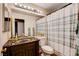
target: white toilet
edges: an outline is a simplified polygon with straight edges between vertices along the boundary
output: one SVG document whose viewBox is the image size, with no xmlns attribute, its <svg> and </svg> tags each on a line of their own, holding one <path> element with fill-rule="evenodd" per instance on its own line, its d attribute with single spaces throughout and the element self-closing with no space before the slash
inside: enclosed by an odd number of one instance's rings
<svg viewBox="0 0 79 59">
<path fill-rule="evenodd" d="M 44 54 L 48 55 L 52 55 L 54 53 L 53 48 L 47 45 L 47 41 L 46 37 L 45 37 L 39 36 L 41 37 L 35 37 L 40 40 L 39 43 L 39 44 L 41 48 L 44 53 Z"/>
</svg>

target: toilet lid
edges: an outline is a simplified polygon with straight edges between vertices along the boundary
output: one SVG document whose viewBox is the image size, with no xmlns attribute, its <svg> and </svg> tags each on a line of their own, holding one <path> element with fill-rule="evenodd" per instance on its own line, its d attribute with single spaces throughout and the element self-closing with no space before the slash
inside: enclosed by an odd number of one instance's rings
<svg viewBox="0 0 79 59">
<path fill-rule="evenodd" d="M 42 46 L 42 50 L 47 53 L 52 54 L 53 52 L 53 48 L 49 46 Z"/>
</svg>

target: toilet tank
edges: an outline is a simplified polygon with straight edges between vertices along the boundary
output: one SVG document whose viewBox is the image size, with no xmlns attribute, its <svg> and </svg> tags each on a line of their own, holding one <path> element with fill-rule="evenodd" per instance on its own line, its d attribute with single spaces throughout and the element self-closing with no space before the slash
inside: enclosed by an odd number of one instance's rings
<svg viewBox="0 0 79 59">
<path fill-rule="evenodd" d="M 43 36 L 37 36 L 36 38 L 40 40 L 39 43 L 40 46 L 43 46 L 47 44 L 47 38 Z"/>
</svg>

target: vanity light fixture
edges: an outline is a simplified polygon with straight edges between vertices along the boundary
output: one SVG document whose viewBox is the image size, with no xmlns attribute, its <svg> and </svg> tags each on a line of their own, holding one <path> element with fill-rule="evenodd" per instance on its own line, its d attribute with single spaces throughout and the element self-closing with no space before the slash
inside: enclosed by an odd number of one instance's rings
<svg viewBox="0 0 79 59">
<path fill-rule="evenodd" d="M 37 9 L 32 8 L 34 7 L 26 6 L 21 4 L 15 3 L 14 5 L 19 8 L 20 8 L 31 11 L 35 13 L 40 13 L 41 15 L 41 11 Z"/>
</svg>

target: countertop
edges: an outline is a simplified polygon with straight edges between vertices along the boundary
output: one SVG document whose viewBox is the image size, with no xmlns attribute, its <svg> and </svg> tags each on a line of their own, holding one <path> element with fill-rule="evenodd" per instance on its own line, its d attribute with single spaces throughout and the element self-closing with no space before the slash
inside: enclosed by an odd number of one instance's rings
<svg viewBox="0 0 79 59">
<path fill-rule="evenodd" d="M 5 43 L 3 47 L 5 48 L 6 47 L 11 47 L 12 46 L 24 44 L 36 41 L 40 41 L 39 40 L 33 37 L 30 38 L 25 36 L 23 37 L 19 37 L 18 41 L 17 39 L 16 41 L 15 38 L 12 38 Z"/>
</svg>

